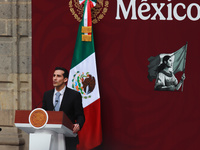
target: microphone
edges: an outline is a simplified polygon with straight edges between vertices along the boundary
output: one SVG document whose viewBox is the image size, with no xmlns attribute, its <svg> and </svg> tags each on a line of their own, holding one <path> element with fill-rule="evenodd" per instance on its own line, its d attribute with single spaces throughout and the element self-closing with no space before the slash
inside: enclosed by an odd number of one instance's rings
<svg viewBox="0 0 200 150">
<path fill-rule="evenodd" d="M 55 107 L 57 106 L 58 102 L 58 100 L 55 101 L 56 103 L 54 107 L 53 111 L 55 111 Z"/>
</svg>

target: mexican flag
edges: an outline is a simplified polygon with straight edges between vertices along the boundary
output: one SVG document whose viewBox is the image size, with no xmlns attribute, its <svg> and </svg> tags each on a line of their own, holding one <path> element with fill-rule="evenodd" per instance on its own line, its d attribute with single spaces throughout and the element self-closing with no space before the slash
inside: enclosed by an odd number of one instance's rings
<svg viewBox="0 0 200 150">
<path fill-rule="evenodd" d="M 183 71 L 184 73 L 185 69 L 186 60 L 187 48 L 187 43 L 178 50 L 172 53 L 166 53 L 160 54 L 154 57 L 152 56 L 148 59 L 149 63 L 148 68 L 148 74 L 149 72 L 148 77 L 149 81 L 151 81 L 156 78 L 157 74 L 157 67 L 163 62 L 162 60 L 166 55 L 171 56 L 173 63 L 173 70 L 171 70 L 175 75 L 178 72 Z"/>
<path fill-rule="evenodd" d="M 83 18 L 79 26 L 74 53 L 68 80 L 68 87 L 78 91 L 81 93 L 85 117 L 85 123 L 83 127 L 79 133 L 79 144 L 77 148 L 80 150 L 86 150 L 91 149 L 101 144 L 102 140 L 101 114 L 100 103 L 100 98 L 98 80 L 96 64 L 95 52 L 93 36 L 92 27 L 91 11 L 91 7 L 95 7 L 96 1 L 86 0 L 79 0 L 80 4 L 84 3 L 84 7 Z"/>
</svg>

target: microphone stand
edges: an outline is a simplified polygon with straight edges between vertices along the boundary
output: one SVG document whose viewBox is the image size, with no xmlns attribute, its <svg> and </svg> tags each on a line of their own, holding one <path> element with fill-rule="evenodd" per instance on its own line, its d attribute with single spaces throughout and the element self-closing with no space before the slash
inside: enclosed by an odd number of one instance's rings
<svg viewBox="0 0 200 150">
<path fill-rule="evenodd" d="M 35 109 L 44 101 L 40 101 L 35 107 L 34 109 Z"/>
</svg>

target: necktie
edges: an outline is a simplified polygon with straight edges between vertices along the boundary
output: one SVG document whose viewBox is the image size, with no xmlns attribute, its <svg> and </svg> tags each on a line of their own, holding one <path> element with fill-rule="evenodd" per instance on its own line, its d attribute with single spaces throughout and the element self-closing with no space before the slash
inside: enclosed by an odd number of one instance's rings
<svg viewBox="0 0 200 150">
<path fill-rule="evenodd" d="M 60 97 L 61 93 L 57 92 L 56 94 L 55 101 L 55 111 L 59 111 L 60 105 Z"/>
</svg>

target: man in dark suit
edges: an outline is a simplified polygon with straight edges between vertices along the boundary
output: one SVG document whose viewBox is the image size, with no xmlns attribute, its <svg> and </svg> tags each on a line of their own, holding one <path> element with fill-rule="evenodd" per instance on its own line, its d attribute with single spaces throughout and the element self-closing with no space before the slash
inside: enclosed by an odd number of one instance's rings
<svg viewBox="0 0 200 150">
<path fill-rule="evenodd" d="M 64 68 L 60 67 L 56 67 L 53 76 L 53 85 L 55 88 L 51 90 L 44 93 L 43 100 L 43 104 L 42 108 L 48 111 L 54 111 L 52 110 L 59 111 L 63 111 L 68 117 L 72 122 L 74 124 L 73 131 L 75 133 L 77 133 L 82 127 L 85 121 L 85 118 L 82 105 L 82 98 L 80 93 L 65 86 L 68 80 L 68 71 Z M 74 138 L 73 137 L 69 137 L 65 138 L 66 144 L 66 149 L 69 150 L 75 150 L 76 146 L 79 142 L 78 136 Z"/>
</svg>

